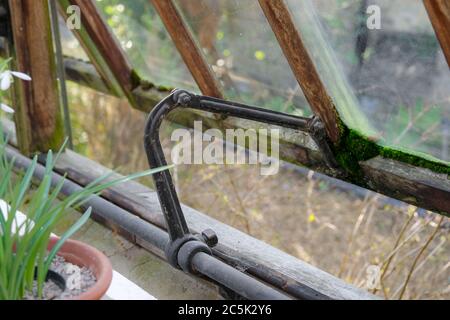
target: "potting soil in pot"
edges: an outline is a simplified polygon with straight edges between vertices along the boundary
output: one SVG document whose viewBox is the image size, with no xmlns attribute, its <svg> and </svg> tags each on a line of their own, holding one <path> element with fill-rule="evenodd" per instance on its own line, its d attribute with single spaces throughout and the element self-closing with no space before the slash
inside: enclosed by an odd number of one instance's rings
<svg viewBox="0 0 450 320">
<path fill-rule="evenodd" d="M 66 289 L 63 293 L 59 286 L 51 281 L 47 281 L 44 286 L 43 300 L 54 300 L 69 299 L 79 295 L 89 290 L 96 282 L 96 278 L 92 271 L 86 267 L 81 268 L 73 264 L 67 262 L 63 257 L 57 256 L 54 260 L 50 269 L 63 277 L 66 281 Z M 35 286 L 32 293 L 27 293 L 25 300 L 37 300 L 37 286 Z"/>
</svg>

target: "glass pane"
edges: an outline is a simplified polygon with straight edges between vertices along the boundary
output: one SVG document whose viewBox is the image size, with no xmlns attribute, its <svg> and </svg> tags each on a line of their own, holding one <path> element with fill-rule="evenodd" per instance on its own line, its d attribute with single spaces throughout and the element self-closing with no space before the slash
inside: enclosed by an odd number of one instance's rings
<svg viewBox="0 0 450 320">
<path fill-rule="evenodd" d="M 151 1 L 145 0 L 97 0 L 97 5 L 109 25 L 121 43 L 133 66 L 142 77 L 158 84 L 171 87 L 179 87 L 198 92 L 197 86 L 182 60 L 162 22 L 151 4 Z"/>
<path fill-rule="evenodd" d="M 450 128 L 450 77 L 449 69 L 422 2 L 418 0 L 371 1 L 370 4 L 380 7 L 381 28 L 372 30 L 367 29 L 367 19 L 374 15 L 365 13 L 368 6 L 367 1 L 358 0 L 340 1 L 318 0 L 314 1 L 306 0 L 301 1 L 287 0 L 290 10 L 323 79 L 346 123 L 351 127 L 371 135 L 375 132 L 385 140 L 381 143 L 428 154 L 446 161 L 450 160 L 449 136 Z M 353 106 L 364 113 L 369 123 L 361 122 L 359 118 L 347 110 Z"/>
<path fill-rule="evenodd" d="M 203 50 L 208 61 L 225 88 L 225 97 L 228 99 L 265 107 L 275 110 L 300 115 L 310 115 L 310 109 L 306 100 L 257 1 L 247 0 L 242 1 L 210 0 L 193 1 L 187 0 L 177 0 L 176 2 L 198 43 Z"/>
<path fill-rule="evenodd" d="M 147 115 L 130 107 L 127 101 L 122 99 L 103 94 L 86 87 L 68 81 L 69 102 L 71 115 L 75 151 L 105 166 L 116 170 L 121 173 L 127 174 L 148 169 L 148 165 L 143 148 L 143 137 L 145 122 Z"/>
</svg>

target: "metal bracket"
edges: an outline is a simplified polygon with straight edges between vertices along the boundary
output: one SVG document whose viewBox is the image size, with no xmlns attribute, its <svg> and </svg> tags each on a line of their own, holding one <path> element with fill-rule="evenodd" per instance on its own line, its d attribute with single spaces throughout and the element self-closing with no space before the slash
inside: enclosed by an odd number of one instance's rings
<svg viewBox="0 0 450 320">
<path fill-rule="evenodd" d="M 327 165 L 334 170 L 338 167 L 333 155 L 332 150 L 328 142 L 324 125 L 318 117 L 307 118 L 294 116 L 261 108 L 193 94 L 183 90 L 176 89 L 156 106 L 150 114 L 146 124 L 144 142 L 150 168 L 156 168 L 166 166 L 167 164 L 160 141 L 159 130 L 163 120 L 172 111 L 177 108 L 188 108 L 217 113 L 222 115 L 236 117 L 303 131 L 309 133 L 325 157 Z M 217 235 L 210 229 L 204 231 L 201 236 L 196 236 L 191 233 L 187 224 L 169 171 L 164 171 L 153 175 L 159 199 L 167 225 L 170 240 L 166 248 L 166 255 L 170 264 L 175 267 L 190 273 L 194 272 L 191 266 L 192 258 L 196 253 L 201 252 L 211 255 L 211 248 L 218 243 Z"/>
</svg>

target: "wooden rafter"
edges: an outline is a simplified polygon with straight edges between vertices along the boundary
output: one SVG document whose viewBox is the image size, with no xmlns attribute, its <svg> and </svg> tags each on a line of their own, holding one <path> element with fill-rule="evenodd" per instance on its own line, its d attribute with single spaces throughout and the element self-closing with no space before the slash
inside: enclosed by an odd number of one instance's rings
<svg viewBox="0 0 450 320">
<path fill-rule="evenodd" d="M 450 68 L 450 1 L 446 0 L 424 0 L 424 5 L 427 11 L 432 24 L 445 56 L 448 64 Z"/>
<path fill-rule="evenodd" d="M 197 84 L 204 95 L 219 98 L 223 97 L 219 84 L 206 60 L 203 55 L 201 50 L 198 46 L 172 0 L 151 0 L 154 6 L 162 20 L 174 43 Z"/>
<path fill-rule="evenodd" d="M 79 6 L 80 10 L 82 25 L 80 30 L 73 30 L 76 36 L 99 73 L 107 84 L 119 95 L 125 95 L 134 106 L 132 92 L 138 84 L 135 83 L 134 74 L 132 67 L 121 47 L 118 41 L 110 29 L 105 23 L 93 0 L 59 0 L 61 12 L 67 19 L 67 8 L 71 5 Z"/>
<path fill-rule="evenodd" d="M 339 119 L 337 111 L 320 77 L 300 35 L 295 25 L 292 17 L 288 9 L 283 0 L 259 0 L 260 5 L 283 51 L 286 58 L 314 113 L 320 117 L 326 128 L 330 140 L 337 144 L 340 137 L 340 132 L 338 123 Z"/>
<path fill-rule="evenodd" d="M 48 3 L 44 1 L 26 0 L 10 0 L 9 4 L 14 45 L 15 69 L 28 74 L 32 77 L 32 82 L 16 81 L 14 99 L 16 111 L 15 116 L 19 145 L 22 153 L 29 155 L 35 152 L 45 152 L 50 149 L 59 150 L 64 140 L 64 129 L 63 120 L 60 109 L 56 70 L 53 52 L 53 47 L 51 27 Z"/>
</svg>

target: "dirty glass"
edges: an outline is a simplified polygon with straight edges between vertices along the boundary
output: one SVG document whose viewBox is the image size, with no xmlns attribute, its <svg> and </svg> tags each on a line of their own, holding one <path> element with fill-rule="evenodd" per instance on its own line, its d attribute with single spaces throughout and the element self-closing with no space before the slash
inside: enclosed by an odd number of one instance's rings
<svg viewBox="0 0 450 320">
<path fill-rule="evenodd" d="M 99 10 L 108 24 L 112 29 L 115 35 L 119 40 L 131 63 L 141 77 L 163 86 L 184 88 L 198 93 L 198 89 L 193 79 L 172 42 L 170 36 L 166 31 L 162 22 L 151 4 L 149 0 L 97 0 L 96 3 Z"/>
<path fill-rule="evenodd" d="M 175 2 L 203 51 L 207 60 L 224 87 L 224 95 L 228 99 L 269 108 L 278 111 L 299 115 L 310 115 L 310 109 L 308 104 L 259 5 L 257 1 L 250 0 L 238 1 L 216 0 L 202 0 L 198 1 L 182 0 L 176 0 Z"/>
<path fill-rule="evenodd" d="M 143 148 L 143 135 L 146 115 L 141 112 L 130 107 L 126 100 L 103 94 L 91 89 L 68 81 L 68 94 L 71 116 L 75 151 L 109 168 L 114 169 L 121 173 L 128 174 L 148 169 L 148 165 Z"/>
<path fill-rule="evenodd" d="M 300 31 L 327 88 L 348 125 L 370 135 L 375 135 L 382 138 L 381 143 L 405 149 L 410 152 L 420 152 L 446 161 L 450 161 L 450 71 L 422 1 L 418 0 L 371 1 L 351 0 L 344 1 L 306 0 L 302 1 L 288 0 L 287 3 L 297 26 Z M 378 13 L 372 10 L 379 10 L 379 20 L 375 20 Z M 358 115 L 361 110 L 365 117 Z M 368 124 L 362 118 L 369 119 Z"/>
</svg>

